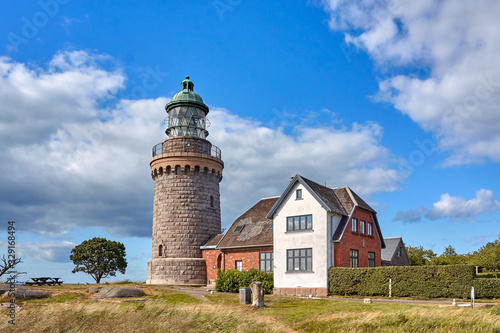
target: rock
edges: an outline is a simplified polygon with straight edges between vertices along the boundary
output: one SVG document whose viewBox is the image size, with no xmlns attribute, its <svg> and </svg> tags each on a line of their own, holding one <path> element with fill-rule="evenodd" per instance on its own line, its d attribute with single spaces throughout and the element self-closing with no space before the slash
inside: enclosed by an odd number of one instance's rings
<svg viewBox="0 0 500 333">
<path fill-rule="evenodd" d="M 136 288 L 114 287 L 98 287 L 99 289 L 96 293 L 96 297 L 101 298 L 106 298 L 127 297 L 137 297 L 146 296 L 145 292 L 142 289 Z"/>
<path fill-rule="evenodd" d="M 90 287 L 88 290 L 89 293 L 95 293 L 99 291 L 101 288 L 102 290 L 102 287 L 92 286 L 94 287 Z"/>
<path fill-rule="evenodd" d="M 25 289 L 17 289 L 15 293 L 15 298 L 18 299 L 23 299 L 27 300 L 45 298 L 49 297 L 53 294 L 44 291 L 40 291 Z M 4 298 L 11 298 L 8 296 L 9 292 L 7 291 L 1 296 Z"/>
</svg>

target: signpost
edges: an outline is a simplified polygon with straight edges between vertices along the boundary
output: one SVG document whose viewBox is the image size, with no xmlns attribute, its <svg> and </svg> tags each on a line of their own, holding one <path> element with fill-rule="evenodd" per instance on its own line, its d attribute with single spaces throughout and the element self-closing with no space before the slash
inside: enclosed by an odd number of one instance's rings
<svg viewBox="0 0 500 333">
<path fill-rule="evenodd" d="M 471 290 L 471 305 L 472 309 L 475 309 L 475 297 L 474 288 L 472 285 Z"/>
</svg>

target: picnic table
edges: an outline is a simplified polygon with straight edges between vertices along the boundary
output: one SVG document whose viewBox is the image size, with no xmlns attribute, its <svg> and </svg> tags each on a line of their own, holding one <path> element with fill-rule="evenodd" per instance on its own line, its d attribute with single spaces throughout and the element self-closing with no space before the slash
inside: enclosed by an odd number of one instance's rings
<svg viewBox="0 0 500 333">
<path fill-rule="evenodd" d="M 32 277 L 31 280 L 33 281 L 26 281 L 25 284 L 31 286 L 36 284 L 36 285 L 40 286 L 47 285 L 52 286 L 56 285 L 60 285 L 64 282 L 59 280 L 61 279 L 57 277 L 56 278 L 50 277 Z"/>
</svg>

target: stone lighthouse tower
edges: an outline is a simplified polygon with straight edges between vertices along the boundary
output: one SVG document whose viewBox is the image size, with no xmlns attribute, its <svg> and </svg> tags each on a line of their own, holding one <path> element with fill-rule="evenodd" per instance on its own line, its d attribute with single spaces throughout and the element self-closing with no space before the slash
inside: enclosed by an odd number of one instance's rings
<svg viewBox="0 0 500 333">
<path fill-rule="evenodd" d="M 222 179 L 223 162 L 220 149 L 209 142 L 206 138 L 208 136 L 206 115 L 210 112 L 200 96 L 193 91 L 194 83 L 187 77 L 181 84 L 182 90 L 174 95 L 171 100 L 165 107 L 167 114 L 165 121 L 167 138 L 153 148 L 150 164 L 154 186 L 154 201 L 152 247 L 152 258 L 148 262 L 147 283 L 156 284 L 186 285 L 191 284 L 206 284 L 206 264 L 200 249 L 212 236 L 221 233 L 221 227 L 219 183 Z"/>
</svg>

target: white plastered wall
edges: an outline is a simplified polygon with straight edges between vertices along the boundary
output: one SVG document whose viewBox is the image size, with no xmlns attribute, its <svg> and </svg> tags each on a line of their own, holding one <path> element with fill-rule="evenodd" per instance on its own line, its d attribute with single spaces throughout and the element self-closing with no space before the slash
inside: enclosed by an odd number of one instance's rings
<svg viewBox="0 0 500 333">
<path fill-rule="evenodd" d="M 336 229 L 342 216 L 328 213 L 306 188 L 297 181 L 274 215 L 273 219 L 274 269 L 274 288 L 326 288 L 328 285 L 328 268 L 333 266 L 333 253 L 332 234 Z M 312 248 L 312 255 L 313 267 L 312 272 L 287 272 L 287 250 L 292 249 L 301 249 L 304 248 Z M 292 216 L 307 215 L 312 214 L 312 231 L 286 231 L 287 217 Z M 302 199 L 296 199 L 296 189 L 302 189 Z"/>
</svg>

